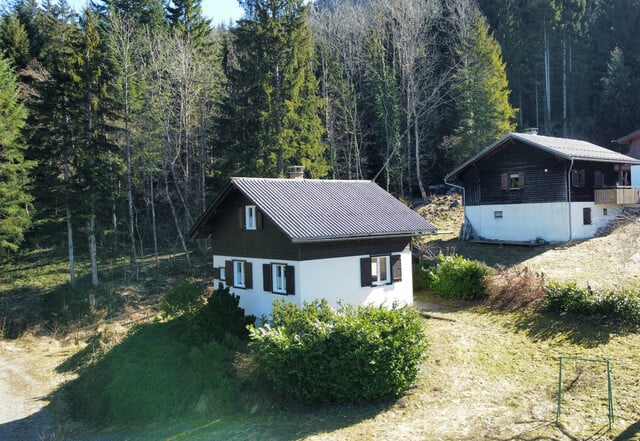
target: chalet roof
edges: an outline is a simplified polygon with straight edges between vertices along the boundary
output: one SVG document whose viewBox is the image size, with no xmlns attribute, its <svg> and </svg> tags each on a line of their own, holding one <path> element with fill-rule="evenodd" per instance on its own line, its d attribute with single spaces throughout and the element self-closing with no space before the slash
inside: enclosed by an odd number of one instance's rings
<svg viewBox="0 0 640 441">
<path fill-rule="evenodd" d="M 632 132 L 616 140 L 618 144 L 626 145 L 630 144 L 633 140 L 639 137 L 640 137 L 640 129 Z"/>
<path fill-rule="evenodd" d="M 459 166 L 447 175 L 445 179 L 450 179 L 458 174 L 469 166 L 475 163 L 492 152 L 506 145 L 510 141 L 518 141 L 531 146 L 568 160 L 577 160 L 597 162 L 625 163 L 632 164 L 640 164 L 640 160 L 631 157 L 597 145 L 584 141 L 572 139 L 552 137 L 532 134 L 510 133 L 489 146 Z"/>
<path fill-rule="evenodd" d="M 409 236 L 437 231 L 435 227 L 386 191 L 373 182 L 359 180 L 274 179 L 235 177 L 230 182 L 193 227 L 189 234 L 190 238 L 197 238 L 200 230 L 214 213 L 217 206 L 235 189 L 239 191 L 254 203 L 266 217 L 270 219 L 277 227 L 295 243 L 314 241 L 396 236 Z"/>
</svg>

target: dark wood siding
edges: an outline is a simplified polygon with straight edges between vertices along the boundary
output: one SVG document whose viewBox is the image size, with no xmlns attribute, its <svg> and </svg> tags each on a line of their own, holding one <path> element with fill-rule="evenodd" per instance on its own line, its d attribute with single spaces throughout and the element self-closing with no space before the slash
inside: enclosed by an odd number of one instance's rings
<svg viewBox="0 0 640 441">
<path fill-rule="evenodd" d="M 300 260 L 307 260 L 364 255 L 400 253 L 410 245 L 410 238 L 404 237 L 399 238 L 389 238 L 373 239 L 351 240 L 316 243 L 302 244 L 300 247 Z"/>
<path fill-rule="evenodd" d="M 573 170 L 584 171 L 585 182 L 583 187 L 577 187 L 572 184 L 571 191 L 572 201 L 576 201 L 589 202 L 594 201 L 595 196 L 594 189 L 599 188 L 614 187 L 618 178 L 618 174 L 615 170 L 615 164 L 611 163 L 598 163 L 592 162 L 576 161 L 573 166 Z M 596 182 L 596 174 L 598 174 L 603 184 Z"/>
<path fill-rule="evenodd" d="M 566 181 L 567 161 L 544 151 L 518 142 L 503 147 L 484 158 L 466 171 L 462 177 L 463 184 L 465 188 L 467 205 L 508 204 L 525 203 L 558 202 L 567 201 Z M 519 173 L 524 186 L 519 189 L 503 189 L 504 173 L 511 174 Z"/>
<path fill-rule="evenodd" d="M 261 228 L 247 231 L 241 228 L 240 220 L 244 218 L 244 206 L 254 204 L 238 192 L 234 190 L 219 208 L 220 215 L 211 219 L 213 224 L 211 229 L 214 233 L 212 243 L 214 254 L 252 258 L 262 258 L 282 260 L 298 260 L 298 247 L 293 244 L 286 235 L 279 230 L 269 219 L 259 214 L 257 218 Z"/>
</svg>

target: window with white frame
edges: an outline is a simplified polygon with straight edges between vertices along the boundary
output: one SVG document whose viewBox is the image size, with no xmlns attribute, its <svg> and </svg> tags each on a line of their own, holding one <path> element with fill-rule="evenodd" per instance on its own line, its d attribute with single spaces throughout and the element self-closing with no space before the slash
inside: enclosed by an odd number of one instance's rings
<svg viewBox="0 0 640 441">
<path fill-rule="evenodd" d="M 388 284 L 390 283 L 390 261 L 389 256 L 371 256 L 371 282 L 372 286 Z"/>
<path fill-rule="evenodd" d="M 273 290 L 274 293 L 287 293 L 286 268 L 286 264 L 272 264 Z"/>
<path fill-rule="evenodd" d="M 255 230 L 257 229 L 256 214 L 256 206 L 254 205 L 248 205 L 246 206 L 245 207 L 245 229 L 248 230 Z"/>
<path fill-rule="evenodd" d="M 225 267 L 223 266 L 219 268 L 219 280 L 224 281 L 226 280 L 226 274 Z"/>
<path fill-rule="evenodd" d="M 245 262 L 241 261 L 233 261 L 233 286 L 238 287 L 245 288 Z"/>
</svg>

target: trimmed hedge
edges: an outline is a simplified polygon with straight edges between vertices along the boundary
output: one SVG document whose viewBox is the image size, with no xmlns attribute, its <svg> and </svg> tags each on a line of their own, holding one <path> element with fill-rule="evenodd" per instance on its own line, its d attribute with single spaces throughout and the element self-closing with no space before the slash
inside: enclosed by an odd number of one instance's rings
<svg viewBox="0 0 640 441">
<path fill-rule="evenodd" d="M 574 283 L 565 283 L 551 282 L 546 285 L 544 305 L 547 310 L 580 316 L 595 317 L 610 317 L 636 323 L 640 322 L 640 293 L 629 290 L 617 292 L 606 292 L 594 291 L 588 286 L 584 288 L 578 286 Z"/>
<path fill-rule="evenodd" d="M 275 301 L 272 313 L 273 323 L 258 328 L 250 327 L 250 344 L 255 358 L 276 391 L 305 403 L 350 403 L 399 397 L 414 383 L 428 345 L 423 331 L 422 320 L 417 312 L 409 308 L 388 309 L 383 307 L 363 306 L 342 306 L 336 312 L 324 301 L 315 301 L 300 308 L 291 303 Z"/>
<path fill-rule="evenodd" d="M 438 256 L 438 264 L 430 273 L 430 288 L 443 297 L 453 299 L 473 300 L 482 299 L 487 296 L 487 285 L 485 277 L 493 273 L 493 270 L 487 265 L 482 262 L 466 259 L 462 256 L 454 254 L 446 256 L 441 253 Z"/>
</svg>

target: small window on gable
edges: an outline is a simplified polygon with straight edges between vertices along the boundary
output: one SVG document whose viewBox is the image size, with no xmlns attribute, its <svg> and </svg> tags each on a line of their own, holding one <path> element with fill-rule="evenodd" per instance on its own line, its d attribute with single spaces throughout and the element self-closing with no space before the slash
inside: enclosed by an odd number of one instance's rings
<svg viewBox="0 0 640 441">
<path fill-rule="evenodd" d="M 257 219 L 256 209 L 255 205 L 246 205 L 245 208 L 245 230 L 257 230 L 257 224 L 256 217 Z"/>
<path fill-rule="evenodd" d="M 579 170 L 575 169 L 571 171 L 571 176 L 572 186 L 580 188 L 585 187 L 586 181 L 586 171 L 583 169 Z"/>
<path fill-rule="evenodd" d="M 524 172 L 511 172 L 507 173 L 503 173 L 501 176 L 501 188 L 504 190 L 518 190 L 523 189 L 525 185 L 525 181 Z"/>
</svg>

